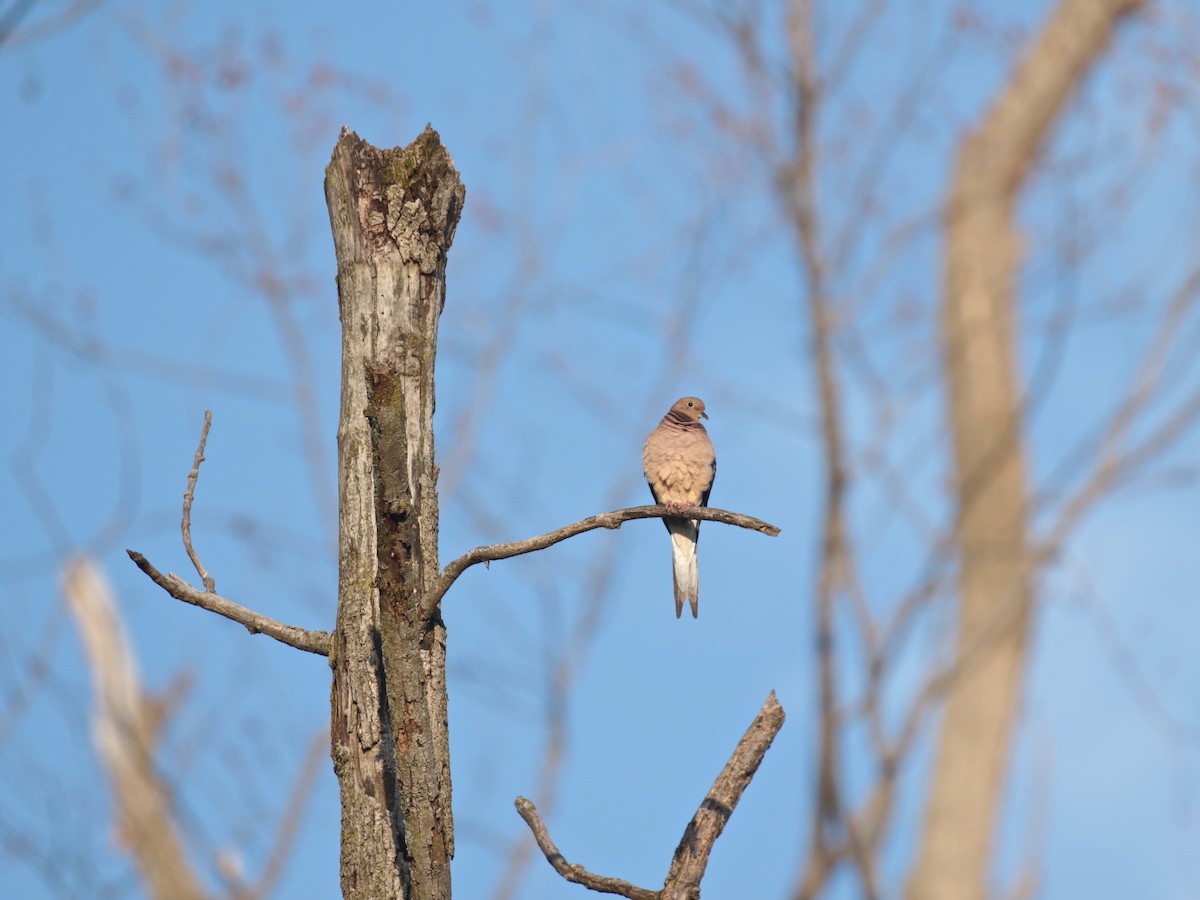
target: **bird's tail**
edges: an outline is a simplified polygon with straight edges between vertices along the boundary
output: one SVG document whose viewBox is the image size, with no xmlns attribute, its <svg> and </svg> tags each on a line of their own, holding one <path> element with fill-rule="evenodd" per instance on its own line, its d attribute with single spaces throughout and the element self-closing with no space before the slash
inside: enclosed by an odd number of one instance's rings
<svg viewBox="0 0 1200 900">
<path fill-rule="evenodd" d="M 677 618 L 681 617 L 684 599 L 689 601 L 693 618 L 698 617 L 698 570 L 696 540 L 698 533 L 698 522 L 691 520 L 670 520 L 669 529 L 671 533 L 674 583 L 674 592 Z"/>
</svg>

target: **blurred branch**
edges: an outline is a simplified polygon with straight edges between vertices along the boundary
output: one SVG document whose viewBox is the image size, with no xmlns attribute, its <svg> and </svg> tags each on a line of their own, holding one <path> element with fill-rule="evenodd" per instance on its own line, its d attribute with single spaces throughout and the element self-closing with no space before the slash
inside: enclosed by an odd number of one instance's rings
<svg viewBox="0 0 1200 900">
<path fill-rule="evenodd" d="M 31 645 L 34 649 L 15 669 L 21 673 L 20 680 L 8 694 L 4 707 L 0 711 L 0 752 L 4 749 L 11 736 L 30 708 L 39 691 L 45 686 L 52 669 L 52 662 L 58 649 L 64 619 L 59 608 L 55 606 L 46 610 L 46 616 Z M 10 646 L 7 637 L 0 639 L 0 657 L 16 660 L 16 648 Z M 30 624 L 25 633 L 32 633 L 33 629 Z"/>
<path fill-rule="evenodd" d="M 304 809 L 312 795 L 313 789 L 330 753 L 330 738 L 328 729 L 320 728 L 313 736 L 290 793 L 275 840 L 258 880 L 252 889 L 242 892 L 246 900 L 262 900 L 273 893 L 295 846 L 303 818 Z"/>
<path fill-rule="evenodd" d="M 11 296 L 4 298 L 6 305 L 48 343 L 89 364 L 131 374 L 144 375 L 164 383 L 203 388 L 206 392 L 221 391 L 269 403 L 276 403 L 289 399 L 289 386 L 272 378 L 223 368 L 206 362 L 191 362 L 166 354 L 159 354 L 134 345 L 118 344 L 101 339 L 86 321 L 56 314 L 43 296 Z"/>
<path fill-rule="evenodd" d="M 78 627 L 95 683 L 94 742 L 110 779 L 123 843 L 134 856 L 151 896 L 160 900 L 188 900 L 205 896 L 182 845 L 170 807 L 170 797 L 154 766 L 153 751 L 155 727 L 159 714 L 144 695 L 131 648 L 127 645 L 111 592 L 96 565 L 87 558 L 75 558 L 64 567 L 63 590 Z"/>
<path fill-rule="evenodd" d="M 616 894 L 635 900 L 663 900 L 667 898 L 700 898 L 699 887 L 712 849 L 784 722 L 784 713 L 772 691 L 690 821 L 676 850 L 661 891 L 651 891 L 621 880 L 593 874 L 580 865 L 567 862 L 552 840 L 534 805 L 522 796 L 514 801 L 518 812 L 530 827 L 540 848 L 553 868 L 567 880 L 598 892 Z"/>
<path fill-rule="evenodd" d="M 547 645 L 548 654 L 546 676 L 547 695 L 544 706 L 545 736 L 536 780 L 535 797 L 546 817 L 552 816 L 558 803 L 562 773 L 567 762 L 569 739 L 569 711 L 570 695 L 588 659 L 588 652 L 596 637 L 600 615 L 611 595 L 611 591 L 621 564 L 620 542 L 608 541 L 600 552 L 591 558 L 586 586 L 582 594 L 587 598 L 569 635 L 550 639 Z M 521 882 L 535 855 L 536 843 L 529 834 L 522 833 L 511 847 L 491 900 L 513 900 L 518 896 Z M 608 495 L 614 503 L 629 495 L 635 478 L 630 472 L 615 478 Z"/>
<path fill-rule="evenodd" d="M 23 18 L 30 12 L 37 0 L 15 0 L 11 7 L 0 17 L 0 47 L 4 44 L 13 34 Z"/>
<path fill-rule="evenodd" d="M 105 0 L 76 0 L 58 13 L 49 15 L 39 21 L 20 27 L 21 21 L 38 0 L 17 0 L 0 20 L 0 48 L 5 44 L 15 47 L 27 45 L 35 41 L 49 36 L 68 27 L 102 4 Z"/>
<path fill-rule="evenodd" d="M 792 74 L 791 112 L 794 131 L 794 157 L 781 168 L 780 179 L 785 187 L 785 208 L 796 239 L 802 265 L 812 361 L 817 388 L 824 473 L 821 550 L 815 605 L 819 720 L 817 767 L 817 801 L 813 808 L 809 848 L 795 896 L 802 900 L 818 895 L 838 859 L 850 853 L 857 863 L 864 898 L 877 897 L 873 863 L 865 852 L 853 822 L 846 821 L 840 773 L 840 721 L 837 677 L 836 604 L 848 594 L 870 656 L 875 654 L 875 631 L 870 622 L 869 605 L 859 586 L 847 528 L 846 498 L 851 485 L 842 417 L 843 394 L 835 356 L 836 312 L 829 290 L 826 260 L 823 254 L 815 184 L 818 160 L 817 131 L 824 98 L 821 76 L 817 69 L 812 0 L 793 0 L 787 6 L 786 23 Z"/>
<path fill-rule="evenodd" d="M 879 24 L 884 10 L 887 4 L 886 0 L 869 0 L 861 3 L 832 55 L 824 81 L 827 90 L 833 92 L 845 82 L 850 72 L 864 55 L 862 48 L 870 34 Z"/>
<path fill-rule="evenodd" d="M 1154 400 L 1175 384 L 1165 384 L 1164 373 L 1171 349 L 1182 332 L 1186 316 L 1194 311 L 1200 294 L 1200 269 L 1193 269 L 1177 288 L 1152 340 L 1148 343 L 1125 397 L 1114 412 L 1097 439 L 1086 441 L 1067 455 L 1056 470 L 1064 473 L 1090 466 L 1090 472 L 1072 496 L 1064 502 L 1043 542 L 1047 553 L 1054 553 L 1092 506 L 1125 479 L 1171 447 L 1200 414 L 1200 395 L 1194 394 L 1177 408 L 1174 414 L 1131 447 L 1129 436 L 1141 420 L 1147 417 Z"/>
<path fill-rule="evenodd" d="M 642 506 L 623 509 L 595 515 L 544 534 L 514 542 L 478 547 L 455 559 L 444 568 L 425 600 L 424 607 L 427 614 L 434 610 L 457 578 L 468 568 L 478 563 L 504 559 L 544 549 L 574 536 L 600 528 L 616 529 L 627 521 L 651 518 L 678 518 L 678 514 L 669 512 L 664 506 Z M 777 536 L 780 529 L 776 526 L 746 515 L 716 508 L 692 507 L 686 511 L 686 517 L 703 521 L 713 521 L 757 531 L 771 537 Z"/>
</svg>

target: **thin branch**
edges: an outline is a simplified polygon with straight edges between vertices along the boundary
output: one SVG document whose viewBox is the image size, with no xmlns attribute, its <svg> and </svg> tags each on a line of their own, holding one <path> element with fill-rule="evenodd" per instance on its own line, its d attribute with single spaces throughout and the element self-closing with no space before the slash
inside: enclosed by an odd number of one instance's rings
<svg viewBox="0 0 1200 900">
<path fill-rule="evenodd" d="M 1195 309 L 1200 291 L 1200 268 L 1192 271 L 1175 292 L 1155 335 L 1148 345 L 1125 397 L 1094 444 L 1094 464 L 1088 477 L 1062 506 L 1055 522 L 1042 542 L 1051 553 L 1064 544 L 1067 536 L 1094 504 L 1158 453 L 1165 452 L 1200 413 L 1200 395 L 1194 395 L 1151 435 L 1133 448 L 1122 447 L 1140 419 L 1144 421 L 1152 404 L 1164 391 L 1163 373 L 1174 341 L 1182 331 L 1186 315 Z M 1065 473 L 1080 469 L 1084 446 L 1082 442 L 1057 468 Z"/>
<path fill-rule="evenodd" d="M 6 44 L 13 48 L 23 47 L 68 27 L 102 4 L 105 0 L 78 0 L 56 14 L 50 14 L 38 21 L 30 23 L 18 28 L 22 19 L 35 4 L 37 0 L 18 0 L 0 23 L 0 45 Z"/>
<path fill-rule="evenodd" d="M 65 619 L 57 607 L 47 608 L 46 617 L 32 643 L 33 649 L 25 660 L 14 666 L 20 680 L 9 688 L 4 708 L 0 712 L 0 753 L 2 753 L 10 738 L 33 704 L 37 695 L 45 686 L 53 671 L 52 661 L 57 653 Z M 0 654 L 11 661 L 18 653 L 15 647 L 10 646 L 6 637 L 0 645 Z M 26 627 L 29 633 L 33 632 L 32 622 Z"/>
<path fill-rule="evenodd" d="M 520 795 L 515 801 L 517 811 L 529 826 L 539 847 L 552 867 L 567 881 L 579 884 L 598 892 L 620 895 L 635 900 L 659 900 L 661 892 L 644 889 L 623 880 L 593 874 L 580 865 L 569 863 L 560 852 L 550 836 L 533 803 Z"/>
<path fill-rule="evenodd" d="M 280 824 L 276 838 L 256 885 L 246 895 L 249 900 L 262 900 L 272 895 L 288 861 L 294 850 L 300 827 L 303 823 L 305 809 L 313 795 L 315 785 L 326 764 L 330 751 L 330 739 L 328 730 L 321 727 L 314 736 L 294 782 Z"/>
<path fill-rule="evenodd" d="M 86 328 L 80 323 L 55 315 L 36 298 L 8 297 L 5 304 L 25 320 L 38 336 L 50 344 L 94 366 L 146 376 L 162 383 L 189 386 L 203 385 L 206 390 L 230 392 L 244 399 L 256 399 L 268 403 L 286 401 L 289 396 L 288 385 L 273 379 L 202 363 L 191 363 L 168 355 L 148 351 L 135 345 L 117 344 L 100 339 L 93 329 Z"/>
<path fill-rule="evenodd" d="M 17 0 L 0 19 L 0 46 L 4 43 L 16 30 L 21 21 L 25 17 L 35 4 L 36 0 Z"/>
<path fill-rule="evenodd" d="M 699 897 L 699 886 L 715 841 L 719 837 L 746 788 L 752 779 L 786 718 L 773 690 L 743 736 L 686 829 L 673 858 L 662 892 L 662 897 Z"/>
<path fill-rule="evenodd" d="M 679 518 L 678 514 L 672 513 L 662 506 L 643 506 L 623 509 L 595 515 L 544 534 L 514 542 L 477 547 L 449 563 L 442 571 L 423 605 L 427 614 L 434 610 L 457 578 L 468 568 L 478 563 L 504 559 L 540 550 L 582 533 L 600 528 L 617 529 L 626 521 L 651 518 Z M 720 509 L 704 507 L 690 507 L 684 515 L 692 519 L 717 522 L 757 531 L 771 537 L 777 536 L 780 531 L 778 527 L 747 515 Z"/>
<path fill-rule="evenodd" d="M 885 0 L 871 0 L 861 6 L 849 24 L 833 55 L 824 79 L 825 90 L 830 93 L 836 91 L 847 79 L 848 75 L 861 56 L 861 49 L 872 31 L 879 23 L 882 18 L 881 14 L 886 4 Z"/>
<path fill-rule="evenodd" d="M 219 595 L 194 588 L 173 573 L 164 574 L 158 570 L 139 552 L 127 549 L 127 554 L 142 571 L 172 597 L 225 617 L 242 625 L 252 634 L 262 633 L 295 648 L 327 657 L 330 651 L 330 636 L 328 632 L 304 629 L 297 626 L 288 625 L 257 613 Z"/>
<path fill-rule="evenodd" d="M 194 498 L 195 487 L 198 479 L 200 465 L 204 460 L 204 451 L 212 420 L 211 410 L 205 410 L 204 423 L 199 443 L 187 481 L 187 488 L 184 495 L 181 529 L 184 546 L 208 593 L 215 593 L 215 581 L 206 570 L 194 549 L 191 536 L 191 509 Z"/>
</svg>

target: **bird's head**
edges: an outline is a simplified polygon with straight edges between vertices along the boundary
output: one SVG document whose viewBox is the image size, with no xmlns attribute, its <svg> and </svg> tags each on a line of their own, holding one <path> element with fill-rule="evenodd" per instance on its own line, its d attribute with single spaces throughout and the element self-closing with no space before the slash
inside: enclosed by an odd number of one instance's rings
<svg viewBox="0 0 1200 900">
<path fill-rule="evenodd" d="M 703 401 L 696 397 L 683 397 L 676 402 L 673 406 L 671 412 L 676 412 L 692 421 L 698 421 L 702 418 L 708 419 L 708 417 L 705 411 L 705 405 Z"/>
</svg>

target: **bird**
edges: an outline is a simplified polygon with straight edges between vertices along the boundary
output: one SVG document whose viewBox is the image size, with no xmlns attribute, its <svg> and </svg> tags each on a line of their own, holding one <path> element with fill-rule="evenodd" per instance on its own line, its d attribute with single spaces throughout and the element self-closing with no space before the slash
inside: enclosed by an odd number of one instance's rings
<svg viewBox="0 0 1200 900">
<path fill-rule="evenodd" d="M 713 445 L 701 420 L 708 418 L 703 400 L 690 396 L 679 399 L 650 433 L 643 446 L 643 471 L 655 502 L 675 513 L 685 512 L 689 507 L 707 506 L 716 472 L 716 460 Z M 662 521 L 671 535 L 676 616 L 681 618 L 684 599 L 689 602 L 693 618 L 698 618 L 698 589 L 697 544 L 700 521 L 685 517 L 664 517 Z"/>
</svg>

